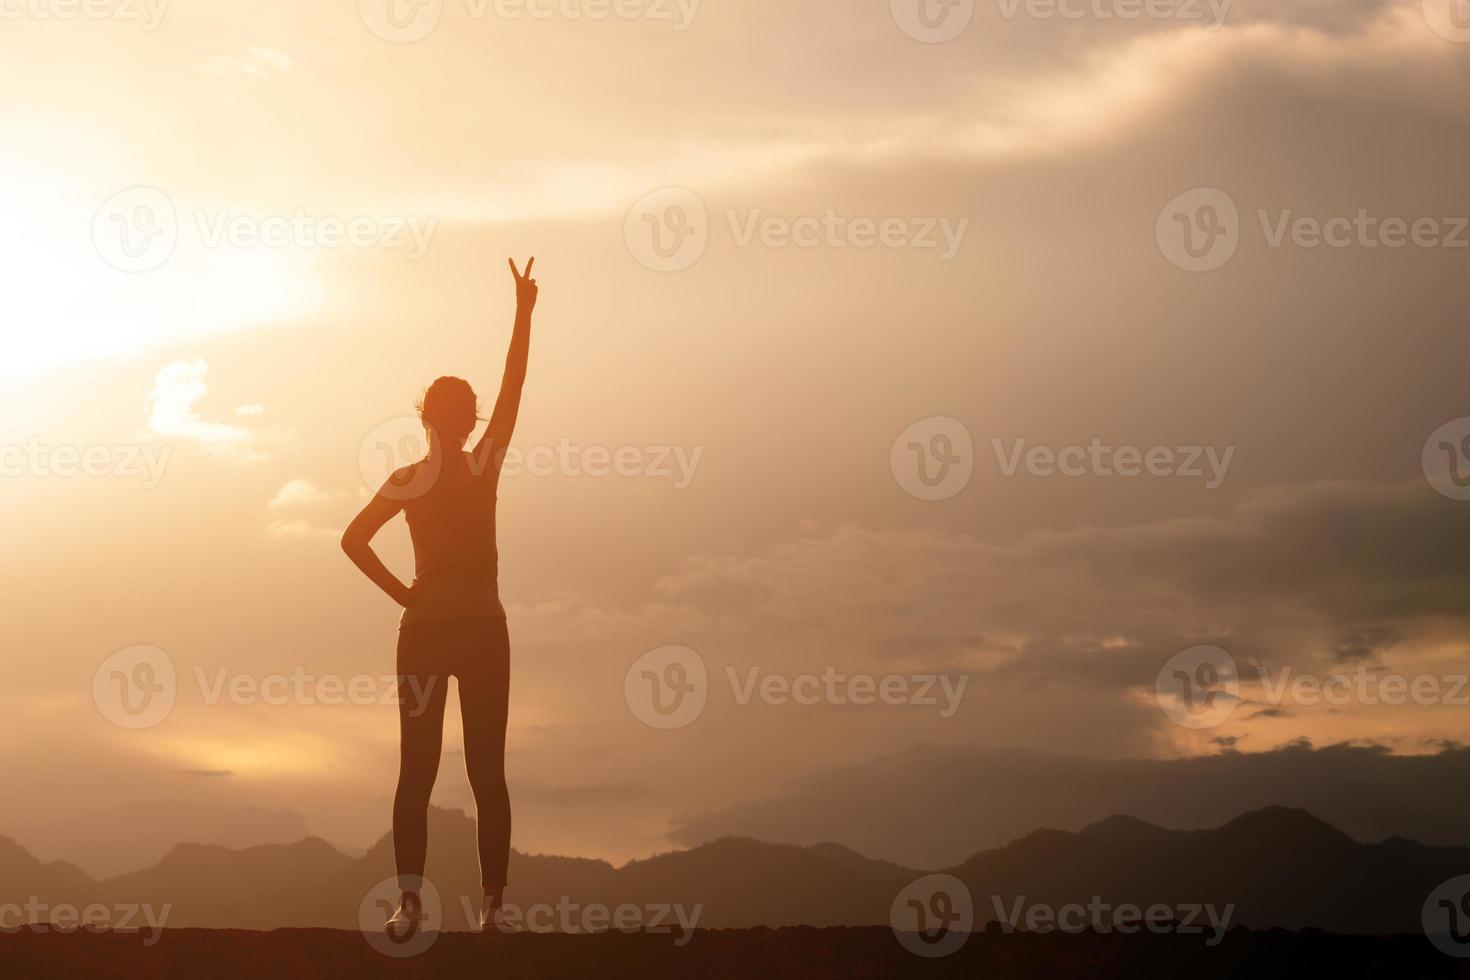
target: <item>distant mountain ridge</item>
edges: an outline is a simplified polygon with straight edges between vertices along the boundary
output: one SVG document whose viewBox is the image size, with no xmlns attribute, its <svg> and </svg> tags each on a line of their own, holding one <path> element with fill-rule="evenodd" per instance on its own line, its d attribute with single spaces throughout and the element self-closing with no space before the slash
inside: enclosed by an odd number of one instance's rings
<svg viewBox="0 0 1470 980">
<path fill-rule="evenodd" d="M 1246 813 L 1213 830 L 1172 830 L 1126 816 L 1110 817 L 1076 832 L 1042 829 L 944 870 L 964 882 L 972 895 L 977 929 L 1017 900 L 1059 906 L 1100 897 L 1110 903 L 1235 906 L 1230 924 L 1359 933 L 1418 932 L 1423 901 L 1440 882 L 1470 871 L 1470 848 L 1438 848 L 1399 838 L 1364 844 L 1302 810 L 1271 807 Z M 883 925 L 897 893 L 925 872 L 870 858 L 835 843 L 799 846 L 728 837 L 686 850 L 668 852 L 617 867 L 596 859 L 512 853 L 507 900 L 518 905 L 700 906 L 699 927 Z M 42 863 L 15 842 L 0 836 L 0 902 L 24 902 L 34 895 L 46 903 L 170 906 L 168 927 L 264 929 L 301 926 L 355 929 L 362 899 L 393 872 L 391 835 L 384 835 L 363 857 L 349 857 L 319 838 L 236 850 L 212 845 L 179 844 L 153 867 L 98 882 L 67 862 Z M 446 930 L 466 928 L 464 909 L 478 905 L 479 889 L 473 820 L 457 810 L 432 809 L 428 875 L 443 900 Z"/>
</svg>

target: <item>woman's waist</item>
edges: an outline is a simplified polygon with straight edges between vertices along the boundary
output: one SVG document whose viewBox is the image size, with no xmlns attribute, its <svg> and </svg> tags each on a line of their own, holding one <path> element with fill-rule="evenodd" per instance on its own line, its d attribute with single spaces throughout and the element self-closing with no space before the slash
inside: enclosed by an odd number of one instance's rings
<svg viewBox="0 0 1470 980">
<path fill-rule="evenodd" d="M 427 565 L 419 563 L 414 580 L 426 586 L 441 583 L 458 583 L 465 582 L 479 584 L 489 581 L 493 583 L 498 577 L 498 559 L 493 555 L 488 558 L 477 557 Z"/>
</svg>

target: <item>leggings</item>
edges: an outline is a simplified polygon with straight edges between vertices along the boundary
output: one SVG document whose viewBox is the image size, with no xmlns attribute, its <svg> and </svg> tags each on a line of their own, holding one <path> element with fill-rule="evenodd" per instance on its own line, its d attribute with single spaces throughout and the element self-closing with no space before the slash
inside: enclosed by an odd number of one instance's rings
<svg viewBox="0 0 1470 980">
<path fill-rule="evenodd" d="M 505 619 L 485 617 L 423 621 L 403 626 L 398 637 L 397 660 L 401 746 L 400 770 L 393 810 L 393 837 L 400 887 L 415 892 L 425 869 L 428 829 L 428 809 L 441 755 L 443 722 L 449 676 L 458 678 L 463 726 L 465 766 L 477 807 L 478 847 L 482 884 L 486 890 L 498 892 L 506 885 L 511 831 L 511 812 L 504 767 L 509 683 L 509 641 Z"/>
</svg>

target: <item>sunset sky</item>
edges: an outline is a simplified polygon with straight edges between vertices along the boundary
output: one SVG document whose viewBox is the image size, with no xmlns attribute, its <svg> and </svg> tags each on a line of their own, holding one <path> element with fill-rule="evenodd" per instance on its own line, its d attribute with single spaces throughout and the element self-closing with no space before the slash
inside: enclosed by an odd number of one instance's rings
<svg viewBox="0 0 1470 980">
<path fill-rule="evenodd" d="M 373 0 L 108 2 L 112 17 L 50 17 L 64 2 L 0 4 L 0 432 L 5 754 L 0 834 L 101 876 L 143 867 L 181 840 L 243 845 L 315 835 L 362 849 L 387 831 L 399 737 L 393 706 L 209 698 L 219 679 L 391 675 L 398 611 L 343 558 L 337 538 L 382 474 L 381 449 L 414 434 L 413 403 L 437 375 L 466 376 L 488 409 L 498 385 L 515 299 L 505 257 L 534 257 L 541 292 L 516 445 L 529 459 L 578 459 L 506 475 L 499 494 L 500 581 L 514 643 L 508 764 L 517 849 L 624 860 L 729 834 L 847 844 L 875 857 L 937 868 L 1042 825 L 1073 827 L 1121 811 L 1177 826 L 1210 825 L 1263 803 L 1310 805 L 1351 833 L 1463 844 L 1470 703 L 1272 703 L 1259 674 L 1435 677 L 1448 693 L 1470 669 L 1470 507 L 1426 469 L 1443 426 L 1470 415 L 1469 238 L 1470 12 L 1453 0 L 1236 0 L 1173 17 L 1036 16 L 1034 1 L 931 4 L 955 37 L 929 37 L 905 1 L 647 0 L 595 17 L 596 2 L 405 4 L 391 21 Z M 727 676 L 968 676 L 957 706 L 739 703 Z M 1020 439 L 1025 446 L 1198 447 L 1229 463 L 1210 477 L 1005 472 Z M 704 713 L 674 731 L 644 725 L 624 698 L 625 676 L 644 653 L 673 644 L 696 650 L 710 673 Z M 1218 645 L 1241 666 L 1241 704 L 1218 726 L 1190 729 L 1161 710 L 1155 682 L 1173 655 Z M 159 724 L 133 731 L 112 723 L 93 697 L 99 665 L 136 645 L 163 650 L 178 673 L 177 703 Z M 894 440 L 929 418 L 957 419 L 973 441 L 968 484 L 939 500 L 906 492 Z M 1238 249 L 1217 268 L 1195 272 L 1166 240 L 1171 201 L 1204 187 L 1233 203 Z M 1357 226 L 1341 248 L 1283 228 L 1357 216 L 1433 223 L 1438 239 L 1392 247 Z M 452 707 L 435 802 L 472 810 Z M 411 576 L 407 530 L 398 520 L 377 540 L 394 571 Z M 639 234 L 684 228 L 697 250 L 661 258 Z M 587 447 L 635 448 L 626 472 L 597 476 Z M 67 476 L 71 451 L 100 471 Z"/>
</svg>

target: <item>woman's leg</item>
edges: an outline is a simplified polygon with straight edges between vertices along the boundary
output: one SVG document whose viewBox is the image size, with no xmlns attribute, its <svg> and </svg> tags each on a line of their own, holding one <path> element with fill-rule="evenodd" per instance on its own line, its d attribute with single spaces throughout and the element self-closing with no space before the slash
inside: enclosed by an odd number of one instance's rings
<svg viewBox="0 0 1470 980">
<path fill-rule="evenodd" d="M 417 892 L 424 873 L 427 849 L 428 809 L 441 755 L 443 722 L 449 676 L 435 666 L 442 663 L 433 629 L 413 624 L 400 631 L 397 658 L 400 731 L 400 770 L 393 810 L 393 837 L 400 888 L 406 892 Z"/>
<path fill-rule="evenodd" d="M 476 636 L 462 650 L 461 659 L 456 666 L 463 719 L 466 770 L 477 805 L 478 841 L 482 883 L 486 893 L 498 897 L 506 883 L 511 831 L 511 809 L 505 778 L 505 743 L 508 708 L 509 668 L 509 641 L 505 619 L 486 619 L 475 621 Z"/>
</svg>

